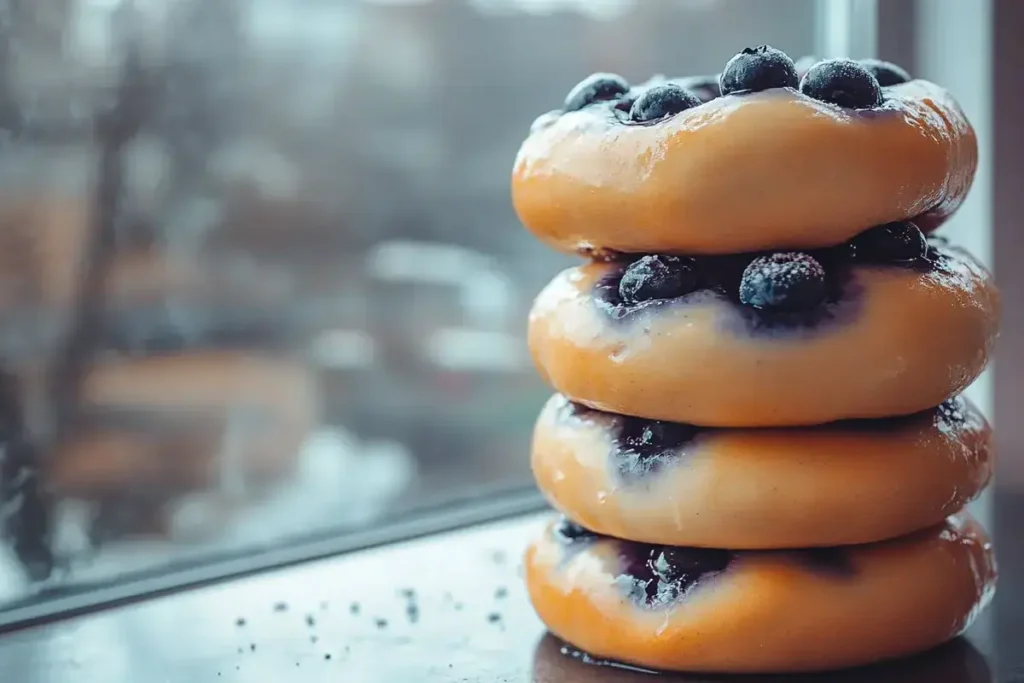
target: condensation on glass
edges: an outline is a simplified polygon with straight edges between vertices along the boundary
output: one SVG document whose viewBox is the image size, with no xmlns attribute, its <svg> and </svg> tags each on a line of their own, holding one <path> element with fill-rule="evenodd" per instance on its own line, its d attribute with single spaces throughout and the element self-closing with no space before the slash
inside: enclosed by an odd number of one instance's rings
<svg viewBox="0 0 1024 683">
<path fill-rule="evenodd" d="M 656 73 L 715 73 L 738 48 L 767 41 L 798 57 L 815 48 L 813 0 L 419 0 L 0 0 L 0 355 L 0 407 L 4 549 L 0 558 L 0 600 L 20 600 L 35 589 L 127 576 L 134 572 L 324 533 L 339 534 L 455 498 L 528 485 L 528 445 L 532 420 L 548 392 L 533 373 L 523 336 L 531 298 L 566 259 L 543 249 L 516 223 L 507 185 L 512 159 L 534 116 L 559 105 L 569 88 L 587 73 L 610 69 L 637 81 Z"/>
</svg>

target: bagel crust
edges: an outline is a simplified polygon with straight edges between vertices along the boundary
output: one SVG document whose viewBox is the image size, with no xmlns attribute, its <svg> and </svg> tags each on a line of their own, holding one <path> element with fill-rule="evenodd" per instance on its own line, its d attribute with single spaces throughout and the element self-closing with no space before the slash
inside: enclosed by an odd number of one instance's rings
<svg viewBox="0 0 1024 683">
<path fill-rule="evenodd" d="M 913 535 L 882 543 L 834 549 L 748 552 L 653 546 L 588 534 L 577 526 L 553 523 L 525 552 L 526 585 L 534 608 L 551 632 L 591 655 L 655 669 L 724 673 L 762 673 L 815 671 L 861 665 L 927 650 L 959 635 L 991 599 L 997 576 L 990 541 L 982 528 L 965 514 Z"/>
<path fill-rule="evenodd" d="M 560 273 L 537 297 L 530 315 L 528 339 L 533 358 L 543 378 L 561 394 L 598 410 L 640 417 L 714 427 L 807 426 L 840 420 L 908 415 L 936 406 L 966 388 L 983 370 L 998 330 L 999 298 L 990 274 L 968 254 L 958 249 L 936 248 L 934 266 L 927 270 L 879 265 L 852 265 L 842 276 L 832 300 L 804 313 L 777 315 L 758 311 L 715 289 L 700 289 L 679 298 L 649 301 L 629 308 L 607 298 L 624 269 L 622 263 L 589 263 Z"/>
<path fill-rule="evenodd" d="M 903 418 L 837 423 L 820 427 L 735 430 L 710 429 L 631 418 L 593 411 L 555 394 L 542 411 L 533 436 L 532 467 L 537 484 L 553 506 L 588 529 L 604 535 L 655 544 L 742 549 L 802 548 L 869 543 L 900 536 L 937 524 L 972 501 L 989 482 L 993 469 L 991 430 L 981 413 L 964 398 L 954 399 L 933 410 Z"/>
</svg>

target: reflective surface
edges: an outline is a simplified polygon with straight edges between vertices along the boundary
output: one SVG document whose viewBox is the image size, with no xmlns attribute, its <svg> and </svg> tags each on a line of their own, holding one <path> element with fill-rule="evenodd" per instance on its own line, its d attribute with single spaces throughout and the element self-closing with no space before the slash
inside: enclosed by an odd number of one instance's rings
<svg viewBox="0 0 1024 683">
<path fill-rule="evenodd" d="M 527 540 L 538 530 L 546 514 L 472 528 L 302 566 L 0 636 L 0 668 L 10 680 L 59 682 L 76 680 L 187 681 L 358 681 L 362 683 L 422 681 L 511 681 L 527 683 L 639 682 L 650 678 L 642 672 L 587 663 L 544 632 L 527 603 L 519 571 L 519 557 Z M 752 680 L 824 682 L 1018 683 L 1024 679 L 1024 540 L 1016 530 L 1024 519 L 1024 500 L 996 497 L 996 534 L 1002 573 L 997 600 L 972 629 L 968 638 L 917 658 L 864 669 L 814 676 L 756 678 Z M 687 682 L 745 680 L 750 678 L 663 676 L 656 680 Z"/>
<path fill-rule="evenodd" d="M 613 69 L 640 80 L 659 70 L 714 74 L 739 47 L 768 41 L 798 56 L 813 50 L 815 0 L 418 0 L 0 0 L 0 416 L 0 509 L 5 542 L 0 558 L 0 609 L 39 595 L 286 547 L 303 539 L 342 536 L 437 505 L 529 485 L 527 449 L 530 426 L 548 394 L 530 365 L 522 338 L 530 300 L 566 260 L 541 247 L 514 219 L 507 186 L 514 154 L 535 115 L 559 104 L 572 84 L 591 71 Z"/>
</svg>

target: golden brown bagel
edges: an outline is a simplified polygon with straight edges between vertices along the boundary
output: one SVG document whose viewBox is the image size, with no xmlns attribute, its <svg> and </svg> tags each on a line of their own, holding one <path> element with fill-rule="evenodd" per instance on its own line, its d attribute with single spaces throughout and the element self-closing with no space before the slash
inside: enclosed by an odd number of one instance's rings
<svg viewBox="0 0 1024 683">
<path fill-rule="evenodd" d="M 883 89 L 885 104 L 874 110 L 847 110 L 785 88 L 720 97 L 652 124 L 629 124 L 614 100 L 597 102 L 578 111 L 541 117 L 517 155 L 512 182 L 513 203 L 521 220 L 540 240 L 564 252 L 596 252 L 718 254 L 838 245 L 872 226 L 916 217 L 923 230 L 934 229 L 960 206 L 971 184 L 978 161 L 975 133 L 958 104 L 946 90 L 927 81 L 916 80 Z"/>
<path fill-rule="evenodd" d="M 973 500 L 989 481 L 992 471 L 990 427 L 978 410 L 964 399 L 953 399 L 937 409 L 909 417 L 798 429 L 719 430 L 628 418 L 584 408 L 556 395 L 544 407 L 533 434 L 532 467 L 538 486 L 555 507 L 590 530 L 606 535 L 657 544 L 740 549 L 796 548 L 867 543 L 900 536 L 941 522 Z"/>
<path fill-rule="evenodd" d="M 591 655 L 656 669 L 732 673 L 759 673 L 813 671 L 866 664 L 927 650 L 960 634 L 991 600 L 997 574 L 990 541 L 975 521 L 965 515 L 907 537 L 871 545 L 809 551 L 718 551 L 649 546 L 603 537 L 579 536 L 580 530 L 553 524 L 526 550 L 526 584 L 535 610 L 551 632 Z"/>
<path fill-rule="evenodd" d="M 927 271 L 893 266 L 853 265 L 832 301 L 809 312 L 786 316 L 763 315 L 715 289 L 701 289 L 679 298 L 623 307 L 606 297 L 624 268 L 621 263 L 592 263 L 562 272 L 539 294 L 531 311 L 528 336 L 530 349 L 540 373 L 550 385 L 573 400 L 604 411 L 705 426 L 742 427 L 815 425 L 842 419 L 907 415 L 935 406 L 964 389 L 983 370 L 998 329 L 999 298 L 990 274 L 964 251 L 937 248 L 935 267 Z"/>
</svg>

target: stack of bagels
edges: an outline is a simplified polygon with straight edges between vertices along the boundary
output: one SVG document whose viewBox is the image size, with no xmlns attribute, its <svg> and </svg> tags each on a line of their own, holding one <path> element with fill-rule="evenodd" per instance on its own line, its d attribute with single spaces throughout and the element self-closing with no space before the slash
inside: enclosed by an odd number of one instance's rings
<svg viewBox="0 0 1024 683">
<path fill-rule="evenodd" d="M 960 394 L 983 371 L 997 333 L 999 301 L 990 273 L 967 253 L 932 234 L 964 201 L 977 167 L 977 145 L 971 125 L 948 91 L 878 60 L 794 60 L 768 45 L 738 52 L 717 77 L 657 78 L 636 86 L 613 74 L 594 74 L 570 91 L 563 108 L 538 117 L 516 159 L 512 187 L 515 208 L 524 225 L 547 245 L 588 260 L 559 274 L 537 297 L 529 321 L 529 346 L 541 376 L 558 392 L 543 409 L 535 429 L 531 462 L 538 485 L 560 514 L 526 551 L 526 581 L 533 606 L 552 633 L 594 656 L 657 669 L 715 672 L 789 672 L 842 668 L 902 656 L 939 645 L 963 632 L 993 595 L 996 571 L 990 540 L 963 508 L 983 491 L 992 473 L 991 431 L 982 413 Z"/>
</svg>

